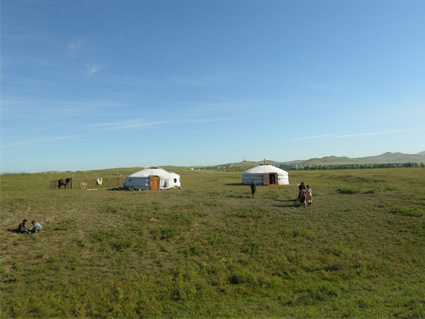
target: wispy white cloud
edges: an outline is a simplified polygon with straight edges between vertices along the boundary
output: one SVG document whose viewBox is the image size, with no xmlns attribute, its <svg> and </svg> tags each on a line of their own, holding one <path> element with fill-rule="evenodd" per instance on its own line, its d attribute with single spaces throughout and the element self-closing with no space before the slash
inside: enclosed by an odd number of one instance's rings
<svg viewBox="0 0 425 319">
<path fill-rule="evenodd" d="M 375 132 L 361 133 L 356 134 L 338 135 L 333 138 L 349 138 L 366 136 L 381 135 L 387 134 L 391 134 L 405 132 L 416 131 L 420 130 L 424 130 L 425 128 L 414 128 L 410 129 L 404 129 L 392 130 Z"/>
<path fill-rule="evenodd" d="M 391 130 L 375 132 L 360 133 L 350 134 L 327 134 L 314 136 L 302 137 L 294 138 L 291 140 L 305 140 L 312 139 L 329 138 L 333 138 L 337 139 L 341 138 L 351 138 L 367 136 L 382 135 L 388 134 L 392 134 L 404 132 L 416 131 L 425 130 L 425 127 L 416 127 L 418 128 L 405 129 Z"/>
<path fill-rule="evenodd" d="M 155 85 L 156 84 L 152 82 L 145 79 L 141 78 L 132 77 L 118 74 L 102 72 L 100 72 L 97 76 L 97 80 L 100 81 L 107 83 L 110 83 L 118 85 L 137 87 L 143 87 Z M 98 71 L 101 69 L 97 70 Z"/>
<path fill-rule="evenodd" d="M 0 148 L 9 148 L 22 147 L 26 147 L 38 144 L 43 144 L 47 143 L 52 142 L 67 140 L 76 140 L 80 139 L 84 137 L 83 135 L 71 135 L 67 136 L 63 136 L 47 138 L 44 138 L 29 140 L 20 141 L 12 142 L 6 144 L 2 144 Z"/>
<path fill-rule="evenodd" d="M 263 111 L 265 106 L 272 106 L 281 104 L 279 101 L 255 100 L 233 99 L 231 100 L 218 101 L 210 102 L 203 102 L 185 103 L 185 108 L 186 112 L 190 112 L 193 114 L 207 114 L 209 115 L 214 113 L 217 114 L 237 114 L 238 117 L 248 115 L 247 112 L 249 112 L 249 115 L 255 114 L 255 110 Z"/>
<path fill-rule="evenodd" d="M 80 39 L 76 39 L 68 43 L 68 44 L 66 47 L 66 54 L 74 58 L 77 57 L 80 52 L 84 49 L 87 43 L 87 40 L 83 38 L 78 38 Z"/>
<path fill-rule="evenodd" d="M 52 65 L 52 63 L 44 59 L 38 59 L 37 64 L 38 65 L 42 67 L 52 66 L 50 65 Z"/>
<path fill-rule="evenodd" d="M 14 119 L 37 118 L 45 118 L 58 120 L 59 119 L 83 116 L 93 116 L 98 115 L 101 110 L 103 115 L 110 111 L 117 111 L 125 107 L 125 105 L 119 102 L 111 102 L 102 100 L 94 101 L 74 101 L 58 99 L 43 99 L 11 98 L 7 97 L 2 97 L 2 111 L 3 121 Z"/>
<path fill-rule="evenodd" d="M 217 83 L 221 82 L 226 81 L 225 79 L 221 77 L 207 76 L 195 76 L 193 77 L 175 77 L 169 78 L 170 82 L 180 85 L 189 86 L 211 86 Z"/>
<path fill-rule="evenodd" d="M 170 122 L 164 121 L 157 121 L 147 122 L 146 120 L 140 119 L 131 119 L 133 120 L 128 120 L 111 122 L 99 123 L 92 124 L 91 123 L 90 128 L 94 129 L 109 130 L 118 130 L 133 129 L 145 127 L 155 126 L 165 124 Z"/>
<path fill-rule="evenodd" d="M 133 129 L 150 127 L 162 125 L 172 125 L 195 124 L 207 123 L 227 121 L 232 120 L 232 118 L 216 118 L 214 119 L 183 119 L 160 121 L 147 121 L 143 119 L 137 119 L 118 121 L 113 122 L 97 123 L 92 124 L 89 126 L 91 129 L 104 130 L 128 130 Z"/>
<path fill-rule="evenodd" d="M 234 119 L 236 118 L 216 118 L 214 119 L 200 119 L 188 120 L 184 120 L 172 122 L 170 123 L 177 124 L 192 124 L 211 123 L 216 122 L 229 121 Z"/>
<path fill-rule="evenodd" d="M 334 84 L 330 83 L 311 83 L 305 82 L 307 83 L 302 83 L 302 85 L 308 88 L 325 91 L 336 91 L 340 89 L 340 87 Z"/>
<path fill-rule="evenodd" d="M 102 68 L 101 66 L 94 64 L 87 64 L 85 65 L 86 69 L 86 74 L 89 76 L 93 76 L 101 70 Z"/>
<path fill-rule="evenodd" d="M 336 91 L 340 90 L 340 86 L 334 83 L 328 82 L 315 82 L 307 80 L 289 80 L 288 82 L 294 85 L 303 87 L 304 88 L 312 89 L 316 90 L 325 91 Z"/>
<path fill-rule="evenodd" d="M 199 79 L 193 79 L 181 77 L 179 78 L 171 78 L 170 81 L 177 84 L 181 85 L 194 86 L 207 86 L 208 84 L 205 80 Z"/>
<path fill-rule="evenodd" d="M 311 136 L 306 137 L 294 138 L 291 140 L 302 140 L 317 139 L 331 137 L 335 135 L 333 134 L 327 134 L 323 135 Z"/>
<path fill-rule="evenodd" d="M 29 105 L 34 108 L 37 108 L 42 106 L 49 107 L 58 107 L 68 106 L 85 108 L 90 107 L 96 108 L 107 107 L 119 107 L 124 105 L 119 102 L 112 102 L 104 100 L 95 100 L 91 101 L 89 100 L 71 101 L 68 99 L 38 99 L 16 98 L 12 97 L 12 98 L 2 96 L 2 106 L 7 105 L 16 107 L 22 105 Z"/>
</svg>

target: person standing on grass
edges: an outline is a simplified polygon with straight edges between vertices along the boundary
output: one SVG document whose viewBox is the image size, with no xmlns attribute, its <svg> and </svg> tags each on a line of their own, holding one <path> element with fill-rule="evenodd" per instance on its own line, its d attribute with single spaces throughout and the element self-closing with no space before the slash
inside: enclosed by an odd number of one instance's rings
<svg viewBox="0 0 425 319">
<path fill-rule="evenodd" d="M 26 223 L 27 223 L 27 219 L 24 219 L 22 223 L 19 224 L 18 228 L 18 232 L 22 234 L 24 234 L 22 233 L 28 234 L 30 233 L 27 228 Z"/>
<path fill-rule="evenodd" d="M 33 228 L 31 230 L 32 233 L 35 233 L 37 230 L 38 234 L 42 228 L 42 226 L 34 220 L 31 223 L 33 224 Z"/>
<path fill-rule="evenodd" d="M 310 186 L 308 184 L 307 186 L 307 199 L 308 205 L 311 205 L 312 203 L 312 190 Z"/>
<path fill-rule="evenodd" d="M 305 190 L 306 188 L 304 182 L 300 182 L 302 183 L 298 185 L 299 189 L 298 199 L 301 200 L 302 190 Z"/>
<path fill-rule="evenodd" d="M 252 180 L 251 187 L 252 198 L 256 197 L 255 196 L 256 188 L 256 184 L 254 180 Z"/>
</svg>

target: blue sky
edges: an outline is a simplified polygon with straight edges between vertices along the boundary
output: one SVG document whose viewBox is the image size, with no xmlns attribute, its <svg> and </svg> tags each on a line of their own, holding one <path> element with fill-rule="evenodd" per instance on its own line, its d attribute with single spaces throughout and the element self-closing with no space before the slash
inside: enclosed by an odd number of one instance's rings
<svg viewBox="0 0 425 319">
<path fill-rule="evenodd" d="M 264 159 L 286 161 L 333 155 L 355 157 L 376 155 L 386 152 L 418 153 L 425 150 L 425 1 L 300 0 L 258 1 L 226 0 L 187 1 L 85 0 L 62 1 L 20 0 L 1 0 L 1 172 L 37 172 L 51 170 L 80 170 L 157 165 L 205 165 Z"/>
</svg>

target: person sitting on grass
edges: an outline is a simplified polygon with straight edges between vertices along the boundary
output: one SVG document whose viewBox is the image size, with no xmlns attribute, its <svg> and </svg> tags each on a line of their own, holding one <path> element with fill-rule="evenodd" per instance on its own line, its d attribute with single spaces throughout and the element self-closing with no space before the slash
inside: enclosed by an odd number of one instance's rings
<svg viewBox="0 0 425 319">
<path fill-rule="evenodd" d="M 26 234 L 30 234 L 30 233 L 27 228 L 26 223 L 27 223 L 27 219 L 24 219 L 22 223 L 19 224 L 18 228 L 18 232 L 22 234 L 24 233 Z"/>
<path fill-rule="evenodd" d="M 33 228 L 31 230 L 32 233 L 38 232 L 39 233 L 42 228 L 42 226 L 34 220 L 31 223 L 33 224 Z"/>
</svg>

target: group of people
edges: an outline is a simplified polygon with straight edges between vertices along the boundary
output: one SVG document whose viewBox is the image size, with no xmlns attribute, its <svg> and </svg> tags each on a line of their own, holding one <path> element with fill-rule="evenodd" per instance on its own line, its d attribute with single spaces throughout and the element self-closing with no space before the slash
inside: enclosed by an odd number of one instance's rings
<svg viewBox="0 0 425 319">
<path fill-rule="evenodd" d="M 298 198 L 301 204 L 305 205 L 303 206 L 305 207 L 312 204 L 312 190 L 310 186 L 309 185 L 305 186 L 304 182 L 301 182 L 301 184 L 299 184 L 299 191 Z M 251 197 L 253 198 L 255 197 L 256 189 L 256 184 L 254 180 L 252 180 L 251 187 Z"/>
<path fill-rule="evenodd" d="M 312 203 L 312 190 L 310 186 L 309 185 L 305 186 L 304 182 L 301 182 L 301 184 L 299 184 L 299 193 L 298 198 L 301 204 L 303 204 L 305 208 L 308 205 L 306 204 L 311 205 Z"/>
<path fill-rule="evenodd" d="M 33 227 L 30 231 L 27 227 L 27 219 L 24 219 L 22 223 L 20 223 L 18 227 L 18 231 L 19 233 L 30 234 L 37 232 L 41 232 L 39 231 L 43 228 L 42 227 L 39 223 L 34 220 L 31 222 L 33 226 Z"/>
</svg>

